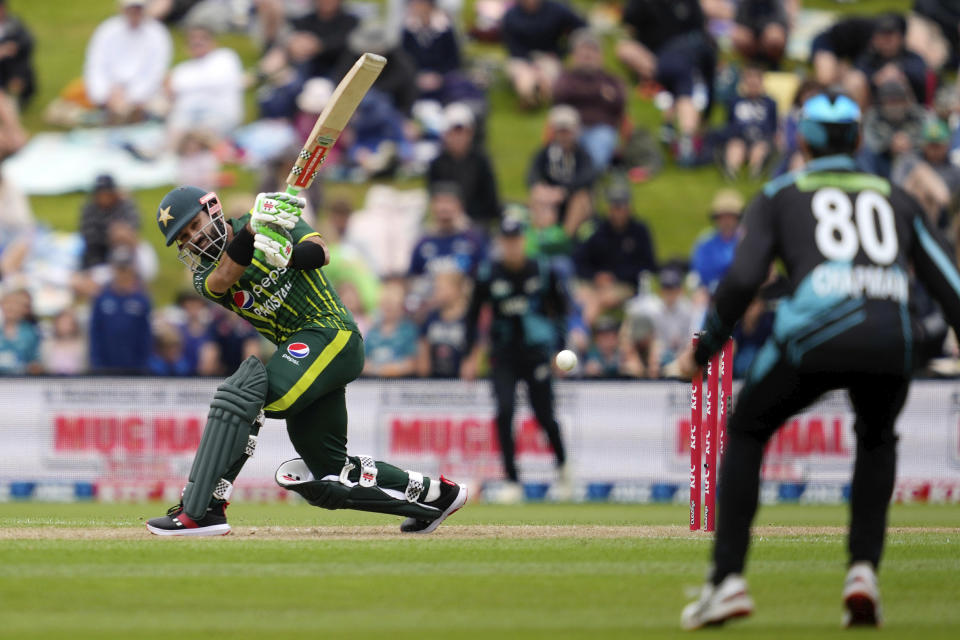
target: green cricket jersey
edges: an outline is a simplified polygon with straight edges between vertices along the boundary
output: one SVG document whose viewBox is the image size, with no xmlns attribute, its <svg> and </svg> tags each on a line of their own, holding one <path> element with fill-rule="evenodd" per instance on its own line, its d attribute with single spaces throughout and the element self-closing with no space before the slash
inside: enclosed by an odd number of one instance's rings
<svg viewBox="0 0 960 640">
<path fill-rule="evenodd" d="M 254 258 L 241 277 L 227 292 L 217 295 L 208 288 L 206 281 L 217 264 L 211 264 L 194 275 L 194 286 L 200 294 L 248 320 L 260 334 L 276 345 L 280 345 L 300 330 L 308 328 L 327 328 L 359 332 L 351 314 L 343 305 L 335 289 L 331 286 L 320 268 L 312 270 L 301 270 L 290 268 L 276 268 Z M 309 236 L 318 235 L 302 218 L 290 232 L 296 244 Z M 236 233 L 248 222 L 250 214 L 227 221 Z"/>
</svg>

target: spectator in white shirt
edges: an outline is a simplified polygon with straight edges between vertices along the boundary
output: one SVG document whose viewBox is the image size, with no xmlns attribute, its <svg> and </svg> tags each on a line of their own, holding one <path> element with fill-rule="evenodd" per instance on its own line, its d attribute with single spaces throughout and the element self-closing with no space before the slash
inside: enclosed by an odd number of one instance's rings
<svg viewBox="0 0 960 640">
<path fill-rule="evenodd" d="M 220 138 L 229 134 L 243 121 L 243 69 L 239 56 L 231 49 L 223 47 L 217 48 L 213 32 L 203 25 L 191 25 L 186 32 L 186 41 L 190 59 L 175 65 L 169 77 L 168 88 L 172 106 L 168 119 L 168 124 L 174 144 L 189 130 L 201 129 Z"/>
<path fill-rule="evenodd" d="M 108 123 L 139 121 L 146 115 L 148 103 L 158 95 L 162 87 L 164 76 L 171 62 L 172 48 L 171 38 L 165 27 L 154 19 L 146 17 L 144 7 L 146 0 L 121 0 L 122 13 L 107 19 L 97 27 L 87 47 L 84 71 L 84 80 L 87 96 L 92 103 L 106 110 Z"/>
</svg>

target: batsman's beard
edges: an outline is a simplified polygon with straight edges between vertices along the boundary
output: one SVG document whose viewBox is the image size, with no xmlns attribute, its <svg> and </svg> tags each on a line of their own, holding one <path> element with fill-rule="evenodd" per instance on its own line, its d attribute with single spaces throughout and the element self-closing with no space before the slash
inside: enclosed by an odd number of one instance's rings
<svg viewBox="0 0 960 640">
<path fill-rule="evenodd" d="M 194 234 L 187 242 L 180 245 L 178 255 L 178 259 L 194 272 L 199 271 L 204 264 L 210 264 L 219 260 L 226 246 L 227 239 L 226 226 L 222 213 L 222 211 L 211 212 L 210 220 Z"/>
</svg>

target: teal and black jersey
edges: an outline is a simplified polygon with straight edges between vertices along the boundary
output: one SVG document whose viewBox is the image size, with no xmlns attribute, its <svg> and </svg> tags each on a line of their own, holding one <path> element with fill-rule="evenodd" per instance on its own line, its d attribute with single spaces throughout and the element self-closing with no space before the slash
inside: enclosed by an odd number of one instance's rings
<svg viewBox="0 0 960 640">
<path fill-rule="evenodd" d="M 320 268 L 309 270 L 273 267 L 255 258 L 241 277 L 228 291 L 218 295 L 209 289 L 206 281 L 216 265 L 212 264 L 194 275 L 194 286 L 200 294 L 248 320 L 260 334 L 278 346 L 298 331 L 308 328 L 326 328 L 359 332 L 350 312 L 346 309 Z M 299 242 L 317 233 L 301 219 L 291 231 L 294 241 Z M 248 214 L 240 218 L 228 220 L 235 233 L 250 219 Z"/>
<path fill-rule="evenodd" d="M 495 355 L 520 355 L 530 350 L 545 353 L 556 349 L 562 345 L 569 298 L 562 279 L 545 260 L 528 259 L 519 270 L 508 269 L 499 261 L 485 263 L 479 268 L 466 318 L 467 352 L 477 340 L 477 327 L 481 309 L 488 302 L 492 307 L 493 319 L 490 331 L 491 349 Z"/>
<path fill-rule="evenodd" d="M 791 294 L 777 308 L 773 339 L 758 355 L 754 374 L 763 372 L 764 364 L 782 357 L 809 370 L 910 374 L 913 365 L 916 330 L 909 311 L 911 269 L 920 282 L 941 305 L 951 326 L 960 329 L 960 276 L 942 238 L 928 224 L 918 204 L 905 191 L 878 176 L 861 173 L 848 156 L 831 156 L 812 161 L 807 168 L 770 182 L 748 207 L 744 217 L 744 233 L 731 267 L 718 286 L 696 357 L 701 364 L 722 345 L 766 278 L 773 260 L 780 259 L 789 279 Z"/>
</svg>

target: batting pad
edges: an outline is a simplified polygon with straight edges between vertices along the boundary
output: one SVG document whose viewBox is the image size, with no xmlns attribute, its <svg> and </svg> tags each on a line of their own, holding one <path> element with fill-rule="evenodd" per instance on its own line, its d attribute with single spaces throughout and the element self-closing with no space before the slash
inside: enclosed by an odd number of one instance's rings
<svg viewBox="0 0 960 640">
<path fill-rule="evenodd" d="M 239 458 L 246 455 L 251 429 L 258 416 L 266 398 L 267 388 L 267 371 L 260 360 L 252 356 L 239 366 L 237 370 L 220 385 L 214 395 L 203 434 L 182 497 L 183 507 L 188 516 L 195 519 L 203 517 L 220 480 Z"/>
</svg>

